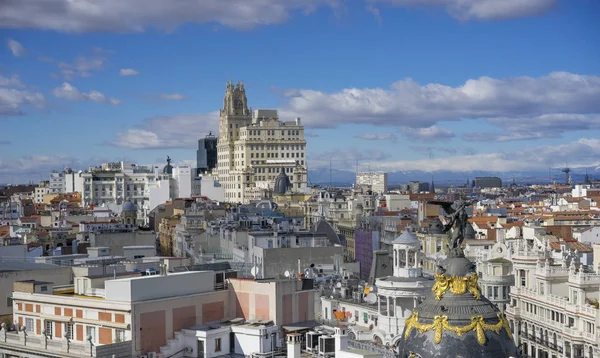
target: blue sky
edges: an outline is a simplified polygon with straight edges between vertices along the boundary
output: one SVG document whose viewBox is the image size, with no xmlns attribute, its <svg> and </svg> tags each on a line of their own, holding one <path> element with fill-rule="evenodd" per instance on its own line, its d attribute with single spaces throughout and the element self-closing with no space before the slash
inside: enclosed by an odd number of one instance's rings
<svg viewBox="0 0 600 358">
<path fill-rule="evenodd" d="M 416 8 L 412 0 L 206 0 L 203 4 L 190 0 L 165 1 L 154 0 L 104 1 L 100 3 L 85 0 L 76 9 L 63 0 L 0 3 L 0 37 L 4 45 L 0 52 L 0 119 L 3 129 L 0 144 L 0 183 L 36 180 L 65 165 L 82 169 L 105 160 L 127 159 L 142 163 L 154 163 L 169 155 L 177 162 L 195 159 L 195 140 L 216 129 L 226 81 L 244 80 L 252 108 L 279 108 L 282 120 L 300 116 L 306 125 L 310 167 L 329 166 L 329 157 L 338 169 L 359 166 L 390 170 L 442 170 L 453 160 L 457 170 L 545 170 L 550 166 L 600 166 L 600 45 L 596 34 L 600 32 L 595 16 L 600 12 L 598 1 L 531 0 L 527 2 L 486 0 L 425 0 Z"/>
</svg>

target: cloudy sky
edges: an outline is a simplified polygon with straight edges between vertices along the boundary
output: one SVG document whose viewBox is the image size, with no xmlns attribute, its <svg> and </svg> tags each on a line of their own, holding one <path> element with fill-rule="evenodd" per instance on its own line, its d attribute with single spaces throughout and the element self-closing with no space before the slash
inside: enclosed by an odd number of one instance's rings
<svg viewBox="0 0 600 358">
<path fill-rule="evenodd" d="M 301 117 L 306 125 L 310 167 L 332 165 L 340 170 L 358 164 L 387 170 L 443 170 L 451 160 L 457 170 L 545 170 L 549 167 L 600 165 L 600 26 L 597 20 L 600 2 L 591 0 L 568 1 L 554 0 L 210 0 L 79 0 L 7 0 L 0 2 L 0 119 L 0 183 L 46 178 L 49 170 L 69 166 L 82 169 L 105 160 L 127 160 L 153 164 L 169 155 L 177 162 L 194 159 L 196 140 L 218 128 L 218 110 L 222 105 L 226 80 L 244 80 L 252 108 L 278 108 L 283 119 Z"/>
</svg>

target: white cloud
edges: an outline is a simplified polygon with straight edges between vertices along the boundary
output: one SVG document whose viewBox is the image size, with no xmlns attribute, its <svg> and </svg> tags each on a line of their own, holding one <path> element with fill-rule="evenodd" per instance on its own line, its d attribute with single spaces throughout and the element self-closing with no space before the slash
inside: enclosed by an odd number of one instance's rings
<svg viewBox="0 0 600 358">
<path fill-rule="evenodd" d="M 454 137 L 455 135 L 451 130 L 445 129 L 439 127 L 434 125 L 426 128 L 416 128 L 404 127 L 399 130 L 403 135 L 409 139 L 423 140 L 442 139 L 448 139 Z"/>
<path fill-rule="evenodd" d="M 19 88 L 23 88 L 24 86 L 20 79 L 21 78 L 17 75 L 13 75 L 9 78 L 10 77 L 5 77 L 1 75 L 0 76 L 0 87 Z"/>
<path fill-rule="evenodd" d="M 115 105 L 121 104 L 120 100 L 114 98 L 110 98 L 106 97 L 103 93 L 93 90 L 88 93 L 84 93 L 78 90 L 78 89 L 67 82 L 64 82 L 61 87 L 58 87 L 52 90 L 52 93 L 55 97 L 72 101 L 93 101 L 98 103 L 102 103 L 106 104 Z"/>
<path fill-rule="evenodd" d="M 120 69 L 119 73 L 121 77 L 122 76 L 134 76 L 139 75 L 139 72 L 133 69 L 127 68 L 129 69 Z"/>
<path fill-rule="evenodd" d="M 320 168 L 328 168 L 331 163 L 331 167 L 347 170 L 350 168 L 354 168 L 358 162 L 361 166 L 367 161 L 380 161 L 389 158 L 389 152 L 377 150 L 365 150 L 353 148 L 336 148 L 334 149 L 322 152 L 308 152 L 307 157 L 309 168 L 313 169 Z"/>
<path fill-rule="evenodd" d="M 26 55 L 27 51 L 24 46 L 20 43 L 12 39 L 8 39 L 7 41 L 7 45 L 10 50 L 15 57 L 20 57 Z M 0 4 L 0 10 L 2 6 Z"/>
<path fill-rule="evenodd" d="M 102 53 L 97 53 L 91 57 L 85 57 L 81 56 L 75 59 L 73 63 L 60 62 L 58 66 L 62 75 L 63 75 L 65 79 L 70 80 L 76 77 L 91 77 L 93 72 L 103 70 L 107 60 L 105 57 L 100 56 L 98 55 Z"/>
<path fill-rule="evenodd" d="M 357 138 L 367 140 L 389 140 L 393 141 L 397 139 L 397 137 L 392 133 L 365 133 L 357 137 Z"/>
<path fill-rule="evenodd" d="M 32 181 L 39 180 L 41 172 L 45 175 L 53 170 L 62 170 L 65 166 L 77 170 L 84 170 L 92 165 L 96 165 L 110 160 L 98 157 L 85 159 L 80 159 L 67 155 L 59 154 L 57 155 L 44 155 L 15 157 L 5 156 L 0 159 L 0 183 L 13 183 L 17 184 Z"/>
<path fill-rule="evenodd" d="M 219 112 L 213 112 L 206 114 L 185 114 L 170 116 L 161 116 L 145 119 L 139 127 L 122 132 L 116 133 L 116 139 L 109 144 L 116 146 L 125 148 L 136 149 L 165 148 L 193 148 L 197 147 L 197 140 L 205 136 L 210 130 L 214 133 L 218 132 L 218 128 Z"/>
<path fill-rule="evenodd" d="M 23 106 L 31 106 L 40 109 L 45 108 L 46 103 L 44 95 L 42 93 L 23 90 L 21 89 L 25 87 L 17 75 L 6 77 L 0 75 L 0 116 L 15 116 L 24 115 Z"/>
<path fill-rule="evenodd" d="M 425 7 L 430 6 L 443 8 L 452 16 L 460 20 L 468 20 L 472 19 L 481 20 L 502 20 L 542 15 L 556 8 L 558 0 L 529 0 L 525 1 L 521 0 L 369 0 L 372 6 L 375 4 L 388 4 L 399 7 Z"/>
<path fill-rule="evenodd" d="M 161 99 L 166 100 L 179 101 L 188 99 L 188 97 L 184 95 L 177 93 L 174 93 L 170 94 L 160 94 L 159 96 Z"/>
<path fill-rule="evenodd" d="M 529 171 L 546 170 L 550 167 L 558 167 L 567 162 L 574 167 L 600 165 L 598 157 L 600 150 L 600 138 L 583 138 L 573 142 L 557 145 L 551 145 L 532 147 L 526 147 L 515 150 L 497 153 L 468 154 L 459 156 L 420 160 L 384 161 L 374 161 L 369 163 L 371 167 L 378 170 L 399 171 L 415 170 L 428 171 L 453 171 L 458 172 L 481 171 L 501 172 L 514 171 Z"/>
<path fill-rule="evenodd" d="M 600 113 L 600 76 L 580 75 L 563 72 L 553 72 L 548 75 L 536 78 L 524 76 L 501 79 L 486 77 L 468 80 L 460 86 L 454 87 L 433 83 L 422 85 L 410 79 L 405 79 L 393 83 L 389 89 L 377 88 L 348 88 L 332 93 L 308 89 L 290 90 L 285 91 L 285 95 L 290 101 L 281 111 L 282 117 L 302 116 L 304 124 L 310 127 L 332 127 L 349 124 L 370 124 L 414 128 L 427 128 L 443 121 L 458 121 L 462 119 L 483 119 L 500 122 L 508 118 L 516 118 L 523 119 L 532 125 L 536 124 L 536 117 L 559 114 L 582 115 Z"/>
<path fill-rule="evenodd" d="M 338 0 L 202 0 L 173 0 L 169 1 L 157 0 L 105 0 L 101 1 L 89 0 L 80 0 L 75 2 L 67 0 L 0 1 L 0 26 L 7 28 L 23 28 L 46 29 L 72 33 L 91 32 L 141 32 L 149 28 L 157 28 L 170 31 L 185 23 L 215 23 L 228 27 L 243 29 L 249 29 L 253 27 L 283 23 L 289 20 L 293 12 L 301 11 L 305 14 L 312 12 L 319 6 L 328 6 L 334 9 L 338 6 Z"/>
</svg>

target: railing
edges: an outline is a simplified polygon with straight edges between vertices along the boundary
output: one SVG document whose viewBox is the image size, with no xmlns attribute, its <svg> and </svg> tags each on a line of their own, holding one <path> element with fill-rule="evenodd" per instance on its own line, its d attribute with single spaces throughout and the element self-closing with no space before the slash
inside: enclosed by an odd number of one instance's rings
<svg viewBox="0 0 600 358">
<path fill-rule="evenodd" d="M 364 350 L 381 354 L 385 358 L 395 358 L 396 354 L 392 348 L 388 347 L 379 345 L 375 343 L 371 342 L 364 341 L 348 340 L 348 347 L 356 349 Z"/>
<path fill-rule="evenodd" d="M 19 355 L 24 354 L 27 356 L 33 355 L 47 357 L 64 357 L 75 356 L 104 357 L 116 354 L 116 356 L 130 356 L 132 348 L 131 341 L 128 341 L 105 345 L 97 345 L 86 343 L 68 341 L 64 339 L 51 339 L 31 333 L 27 334 L 14 332 L 6 332 L 0 329 L 0 347 L 5 353 Z"/>
<path fill-rule="evenodd" d="M 570 271 L 569 267 L 555 266 L 543 266 L 541 267 L 537 266 L 536 269 L 536 275 L 551 276 L 551 277 L 562 276 L 568 276 Z"/>
</svg>

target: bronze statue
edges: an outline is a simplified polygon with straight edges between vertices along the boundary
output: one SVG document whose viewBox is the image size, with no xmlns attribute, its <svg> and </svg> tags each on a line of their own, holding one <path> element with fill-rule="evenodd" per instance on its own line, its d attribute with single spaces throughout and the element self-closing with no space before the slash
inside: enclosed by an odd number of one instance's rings
<svg viewBox="0 0 600 358">
<path fill-rule="evenodd" d="M 462 252 L 461 245 L 464 240 L 466 228 L 468 224 L 468 215 L 465 209 L 472 203 L 460 200 L 455 203 L 444 202 L 440 201 L 431 201 L 432 204 L 440 205 L 444 210 L 450 220 L 444 227 L 443 232 L 448 233 L 454 225 L 454 229 L 451 234 L 448 247 L 451 253 L 459 254 Z"/>
<path fill-rule="evenodd" d="M 167 164 L 170 165 L 171 161 L 170 155 L 169 157 L 167 154 Z"/>
</svg>

